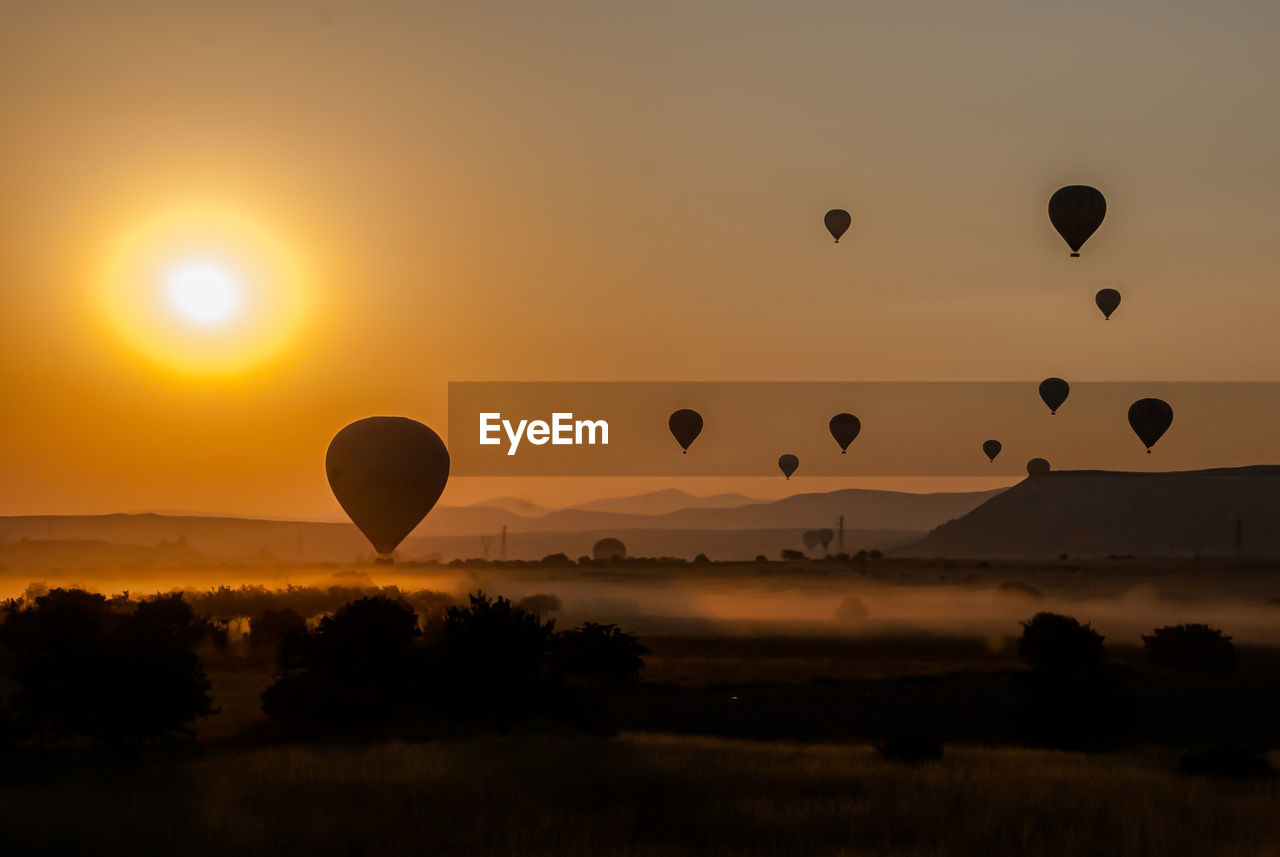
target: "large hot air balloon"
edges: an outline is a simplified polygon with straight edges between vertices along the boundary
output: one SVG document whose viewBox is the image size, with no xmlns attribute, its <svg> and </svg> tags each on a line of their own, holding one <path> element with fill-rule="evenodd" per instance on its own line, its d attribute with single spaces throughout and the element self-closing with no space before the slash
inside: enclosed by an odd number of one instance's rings
<svg viewBox="0 0 1280 857">
<path fill-rule="evenodd" d="M 1145 446 L 1148 454 L 1156 443 L 1170 427 L 1173 417 L 1173 411 L 1170 405 L 1161 399 L 1153 398 L 1144 398 L 1133 402 L 1128 411 L 1128 419 L 1130 426 Z"/>
<path fill-rule="evenodd" d="M 1102 223 L 1106 212 L 1106 200 L 1096 188 L 1080 185 L 1062 187 L 1051 196 L 1048 209 L 1051 222 L 1072 250 L 1071 257 L 1078 257 L 1080 248 Z"/>
<path fill-rule="evenodd" d="M 1051 469 L 1050 463 L 1044 458 L 1033 458 L 1027 462 L 1027 472 L 1029 476 L 1038 477 L 1046 475 L 1050 473 Z"/>
<path fill-rule="evenodd" d="M 847 452 L 847 448 L 858 435 L 861 427 L 859 419 L 854 415 L 847 413 L 840 413 L 831 418 L 829 425 L 830 433 L 840 447 L 843 455 Z"/>
<path fill-rule="evenodd" d="M 1065 380 L 1055 377 L 1050 377 L 1041 382 L 1039 386 L 1039 394 L 1041 398 L 1051 411 L 1051 414 L 1056 414 L 1056 410 L 1064 403 L 1069 394 L 1069 385 Z"/>
<path fill-rule="evenodd" d="M 782 454 L 778 460 L 778 466 L 785 476 L 789 481 L 790 476 L 795 472 L 799 465 L 799 461 L 798 457 L 792 454 Z"/>
<path fill-rule="evenodd" d="M 982 445 L 982 450 L 992 463 L 1002 450 L 1002 445 L 1000 441 L 992 439 L 985 441 Z"/>
<path fill-rule="evenodd" d="M 346 426 L 331 441 L 326 456 L 326 470 L 331 489 L 343 509 L 378 552 L 380 561 L 387 562 L 395 549 L 433 507 L 444 489 L 449 475 L 450 459 L 444 443 L 432 429 L 410 418 L 381 416 L 363 419 Z"/>
<path fill-rule="evenodd" d="M 1116 289 L 1106 288 L 1097 292 L 1095 298 L 1095 303 L 1104 315 L 1104 319 L 1109 320 L 1110 316 L 1118 307 L 1121 301 L 1121 294 Z"/>
<path fill-rule="evenodd" d="M 627 554 L 624 544 L 618 539 L 610 537 L 599 539 L 593 546 L 593 557 L 598 560 L 606 560 L 614 558 L 625 558 Z"/>
<path fill-rule="evenodd" d="M 682 448 L 683 454 L 687 453 L 688 448 L 699 435 L 703 427 L 703 419 L 698 412 L 690 409 L 678 409 L 669 416 L 669 429 Z"/>
<path fill-rule="evenodd" d="M 827 212 L 824 218 L 824 224 L 837 243 L 851 225 L 851 216 L 849 212 L 842 209 L 834 209 Z"/>
</svg>

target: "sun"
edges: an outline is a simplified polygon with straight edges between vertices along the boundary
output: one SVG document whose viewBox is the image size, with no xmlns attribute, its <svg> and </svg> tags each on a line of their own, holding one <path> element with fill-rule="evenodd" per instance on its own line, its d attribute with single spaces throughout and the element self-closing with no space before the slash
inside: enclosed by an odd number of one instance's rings
<svg viewBox="0 0 1280 857">
<path fill-rule="evenodd" d="M 213 325 L 225 322 L 234 316 L 240 304 L 240 287 L 236 278 L 222 266 L 208 262 L 190 262 L 179 265 L 168 272 L 165 278 L 167 295 L 175 310 L 187 320 L 203 325 Z"/>
<path fill-rule="evenodd" d="M 96 281 L 97 315 L 125 348 L 157 365 L 183 374 L 230 375 L 242 373 L 280 358 L 298 338 L 309 316 L 312 301 L 307 279 L 295 248 L 282 239 L 280 230 L 231 207 L 189 205 L 165 210 L 137 220 L 110 245 Z"/>
</svg>

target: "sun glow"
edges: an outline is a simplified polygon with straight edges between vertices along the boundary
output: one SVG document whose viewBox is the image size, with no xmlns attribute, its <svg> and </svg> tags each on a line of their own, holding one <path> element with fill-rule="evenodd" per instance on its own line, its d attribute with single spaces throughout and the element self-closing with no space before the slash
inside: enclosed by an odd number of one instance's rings
<svg viewBox="0 0 1280 857">
<path fill-rule="evenodd" d="M 297 255 L 278 238 L 278 232 L 235 211 L 218 208 L 184 208 L 163 212 L 123 234 L 112 248 L 98 290 L 98 304 L 109 328 L 137 353 L 155 363 L 186 374 L 236 374 L 269 361 L 295 340 L 308 314 L 309 301 Z"/>
</svg>

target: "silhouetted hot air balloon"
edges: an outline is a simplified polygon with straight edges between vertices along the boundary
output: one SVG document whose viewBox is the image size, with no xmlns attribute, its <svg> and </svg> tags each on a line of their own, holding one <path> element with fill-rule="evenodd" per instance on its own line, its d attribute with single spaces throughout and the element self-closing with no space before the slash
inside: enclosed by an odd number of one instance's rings
<svg viewBox="0 0 1280 857">
<path fill-rule="evenodd" d="M 1029 476 L 1036 477 L 1043 476 L 1049 474 L 1051 470 L 1050 462 L 1043 458 L 1034 458 L 1027 462 L 1027 472 Z"/>
<path fill-rule="evenodd" d="M 1052 224 L 1072 250 L 1071 257 L 1078 257 L 1080 248 L 1102 223 L 1106 212 L 1106 200 L 1096 188 L 1080 185 L 1062 187 L 1051 196 L 1048 210 Z"/>
<path fill-rule="evenodd" d="M 444 489 L 449 475 L 450 459 L 444 443 L 432 429 L 418 422 L 402 417 L 369 417 L 346 426 L 331 441 L 326 456 L 326 471 L 332 491 L 346 513 L 378 552 L 380 561 L 389 561 L 390 555 L 433 507 Z"/>
<path fill-rule="evenodd" d="M 992 463 L 995 459 L 999 455 L 1002 449 L 1002 444 L 997 440 L 986 440 L 982 445 L 982 449 Z"/>
<path fill-rule="evenodd" d="M 828 528 L 822 528 L 816 532 L 820 543 L 825 553 L 827 549 L 834 537 L 834 531 Z"/>
<path fill-rule="evenodd" d="M 842 209 L 834 209 L 827 212 L 824 218 L 824 224 L 837 243 L 851 225 L 851 216 L 849 212 Z"/>
<path fill-rule="evenodd" d="M 1110 316 L 1118 307 L 1121 301 L 1121 294 L 1116 289 L 1106 288 L 1097 292 L 1095 298 L 1095 303 L 1104 315 L 1104 319 L 1109 320 Z"/>
<path fill-rule="evenodd" d="M 669 416 L 669 429 L 682 448 L 684 455 L 688 448 L 699 435 L 703 427 L 703 419 L 699 413 L 690 409 L 678 409 Z"/>
<path fill-rule="evenodd" d="M 854 415 L 847 413 L 840 413 L 831 418 L 829 425 L 830 432 L 840 447 L 843 455 L 847 452 L 847 448 L 858 435 L 861 427 L 859 419 Z"/>
<path fill-rule="evenodd" d="M 1128 420 L 1131 427 L 1146 448 L 1148 454 L 1156 443 L 1170 427 L 1173 417 L 1173 411 L 1170 405 L 1161 399 L 1153 398 L 1144 398 L 1133 402 L 1128 411 Z"/>
<path fill-rule="evenodd" d="M 806 550 L 811 551 L 820 545 L 822 540 L 821 533 L 817 530 L 805 530 L 802 535 L 802 540 L 805 546 Z"/>
<path fill-rule="evenodd" d="M 593 557 L 598 560 L 605 560 L 615 558 L 625 558 L 627 554 L 624 544 L 618 539 L 610 537 L 599 539 L 593 546 Z"/>
<path fill-rule="evenodd" d="M 778 466 L 785 476 L 789 481 L 790 476 L 795 472 L 799 465 L 799 461 L 798 457 L 792 454 L 782 454 L 778 460 Z"/>
<path fill-rule="evenodd" d="M 1056 414 L 1056 410 L 1064 403 L 1069 394 L 1069 384 L 1061 378 L 1051 377 L 1041 382 L 1039 386 L 1039 396 L 1050 409 L 1052 414 Z"/>
</svg>

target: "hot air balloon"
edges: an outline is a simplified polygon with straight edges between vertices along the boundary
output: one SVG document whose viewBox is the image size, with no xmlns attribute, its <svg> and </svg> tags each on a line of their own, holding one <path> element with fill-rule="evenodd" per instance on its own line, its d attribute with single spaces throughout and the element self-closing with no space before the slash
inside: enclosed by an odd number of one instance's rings
<svg viewBox="0 0 1280 857">
<path fill-rule="evenodd" d="M 447 482 L 450 464 L 448 451 L 439 436 L 429 427 L 407 418 L 379 416 L 363 419 L 346 426 L 331 441 L 326 456 L 326 470 L 331 489 L 343 509 L 378 552 L 380 562 L 389 562 L 391 553 L 435 505 Z"/>
<path fill-rule="evenodd" d="M 829 546 L 834 537 L 834 531 L 828 528 L 823 528 L 817 531 L 818 538 L 825 554 Z"/>
<path fill-rule="evenodd" d="M 703 419 L 699 413 L 690 409 L 678 409 L 669 416 L 669 429 L 682 448 L 682 454 L 687 454 L 687 449 L 699 435 L 703 427 Z"/>
<path fill-rule="evenodd" d="M 840 447 L 843 455 L 847 452 L 847 448 L 858 435 L 861 427 L 859 419 L 854 415 L 847 413 L 840 413 L 831 418 L 829 425 L 830 433 Z"/>
<path fill-rule="evenodd" d="M 820 545 L 822 540 L 821 533 L 817 530 L 806 530 L 802 535 L 802 540 L 807 551 L 811 551 Z"/>
<path fill-rule="evenodd" d="M 1095 298 L 1095 303 L 1104 315 L 1104 319 L 1109 320 L 1110 316 L 1118 307 L 1121 301 L 1121 294 L 1116 289 L 1106 288 L 1097 292 Z"/>
<path fill-rule="evenodd" d="M 593 546 L 592 552 L 594 558 L 598 560 L 606 560 L 614 558 L 626 558 L 626 546 L 618 539 L 610 537 L 599 539 Z"/>
<path fill-rule="evenodd" d="M 1064 403 L 1069 394 L 1069 384 L 1061 378 L 1052 377 L 1044 380 L 1039 386 L 1039 396 L 1050 409 L 1052 414 L 1056 414 L 1056 410 Z"/>
<path fill-rule="evenodd" d="M 1027 462 L 1027 472 L 1029 476 L 1036 477 L 1043 476 L 1049 474 L 1051 470 L 1050 462 L 1043 458 L 1033 458 Z"/>
<path fill-rule="evenodd" d="M 986 440 L 982 445 L 982 449 L 992 463 L 995 459 L 999 455 L 1002 449 L 1002 444 L 997 440 Z"/>
<path fill-rule="evenodd" d="M 785 476 L 789 481 L 790 476 L 795 472 L 799 465 L 799 461 L 798 457 L 792 454 L 782 454 L 778 460 L 778 466 Z"/>
<path fill-rule="evenodd" d="M 1148 454 L 1156 443 L 1170 427 L 1173 417 L 1173 411 L 1170 405 L 1161 399 L 1153 398 L 1144 398 L 1133 402 L 1128 411 L 1128 420 L 1131 427 L 1144 445 Z"/>
<path fill-rule="evenodd" d="M 1102 223 L 1106 212 L 1106 200 L 1096 188 L 1080 185 L 1062 187 L 1051 196 L 1048 209 L 1051 222 L 1072 250 L 1071 257 L 1078 257 L 1080 248 Z"/>
<path fill-rule="evenodd" d="M 851 216 L 849 212 L 842 209 L 834 209 L 827 212 L 824 218 L 824 224 L 837 243 L 851 225 Z"/>
</svg>

